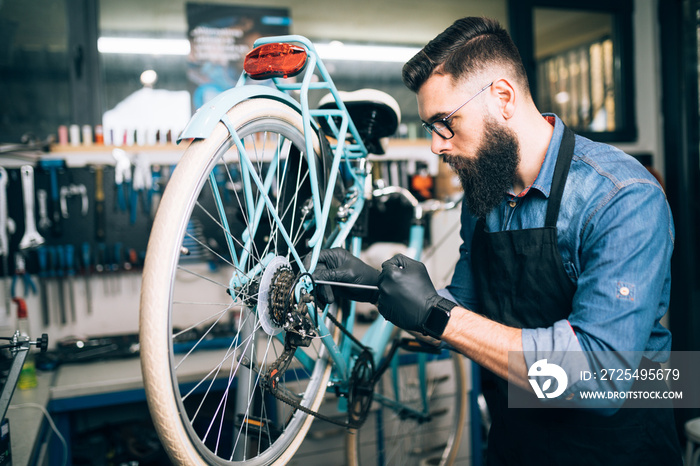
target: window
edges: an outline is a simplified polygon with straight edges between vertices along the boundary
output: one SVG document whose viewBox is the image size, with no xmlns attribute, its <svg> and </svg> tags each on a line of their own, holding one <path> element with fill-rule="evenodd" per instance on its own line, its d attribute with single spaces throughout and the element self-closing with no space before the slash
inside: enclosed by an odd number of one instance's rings
<svg viewBox="0 0 700 466">
<path fill-rule="evenodd" d="M 33 0 L 29 2 L 18 0 L 7 0 L 0 3 L 0 103 L 0 142 L 19 142 L 23 136 L 32 135 L 40 139 L 55 133 L 59 125 L 69 124 L 71 116 L 70 77 L 68 62 L 68 30 L 65 0 Z"/>
<path fill-rule="evenodd" d="M 634 111 L 634 88 L 632 52 L 632 0 L 594 0 L 583 2 L 572 0 L 520 0 L 510 3 L 511 33 L 519 49 L 526 67 L 535 101 L 542 112 L 553 112 L 559 115 L 565 123 L 577 132 L 595 140 L 609 142 L 632 141 L 636 139 L 636 127 Z"/>
</svg>

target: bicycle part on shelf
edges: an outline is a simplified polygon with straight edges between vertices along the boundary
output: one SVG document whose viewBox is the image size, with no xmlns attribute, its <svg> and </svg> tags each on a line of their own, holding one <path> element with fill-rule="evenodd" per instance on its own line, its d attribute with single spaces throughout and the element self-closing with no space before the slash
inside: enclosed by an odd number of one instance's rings
<svg viewBox="0 0 700 466">
<path fill-rule="evenodd" d="M 361 426 L 365 421 L 373 400 L 375 380 L 373 359 L 372 355 L 369 351 L 365 350 L 360 352 L 354 364 L 349 383 L 348 396 L 348 423 L 355 426 Z"/>
<path fill-rule="evenodd" d="M 32 166 L 28 165 L 21 166 L 20 172 L 23 196 L 25 217 L 25 231 L 18 247 L 23 250 L 36 248 L 45 242 L 45 239 L 41 236 L 37 230 L 34 215 L 34 171 Z"/>
</svg>

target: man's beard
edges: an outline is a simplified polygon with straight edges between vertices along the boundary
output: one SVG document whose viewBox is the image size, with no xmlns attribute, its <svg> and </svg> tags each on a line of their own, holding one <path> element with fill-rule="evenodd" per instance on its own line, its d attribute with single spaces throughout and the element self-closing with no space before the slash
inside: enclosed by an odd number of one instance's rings
<svg viewBox="0 0 700 466">
<path fill-rule="evenodd" d="M 485 217 L 489 212 L 503 201 L 505 193 L 513 186 L 519 161 L 519 144 L 512 130 L 499 124 L 494 120 L 490 118 L 485 121 L 485 131 L 475 157 L 471 158 L 444 155 L 444 159 L 458 175 L 464 191 L 464 201 L 472 214 L 479 218 Z"/>
</svg>

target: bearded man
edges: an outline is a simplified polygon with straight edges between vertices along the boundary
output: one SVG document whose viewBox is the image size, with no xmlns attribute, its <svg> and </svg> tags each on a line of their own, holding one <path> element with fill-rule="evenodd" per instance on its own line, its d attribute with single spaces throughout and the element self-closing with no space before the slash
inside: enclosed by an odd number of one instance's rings
<svg viewBox="0 0 700 466">
<path fill-rule="evenodd" d="M 594 406 L 581 399 L 581 390 L 614 390 L 625 395 L 646 390 L 663 390 L 665 385 L 636 378 L 586 380 L 578 368 L 599 369 L 602 361 L 614 361 L 631 374 L 655 369 L 670 356 L 671 333 L 659 323 L 668 309 L 674 226 L 663 189 L 641 164 L 617 149 L 573 134 L 555 114 L 541 114 L 531 96 L 528 80 L 518 52 L 509 35 L 495 20 L 468 17 L 457 21 L 429 43 L 403 67 L 403 82 L 416 93 L 419 114 L 431 138 L 431 150 L 448 162 L 458 174 L 465 192 L 462 216 L 460 256 L 450 286 L 437 293 L 423 264 L 399 255 L 384 262 L 381 273 L 341 249 L 322 251 L 315 278 L 378 285 L 379 292 L 332 288 L 334 294 L 352 293 L 351 299 L 376 302 L 382 316 L 402 329 L 427 335 L 472 359 L 483 368 L 482 387 L 492 420 L 488 441 L 488 465 L 595 465 L 683 464 L 670 402 L 661 402 L 650 409 L 622 396 L 619 402 Z M 555 365 L 567 372 L 566 385 L 551 399 L 542 393 L 548 384 L 537 385 L 534 370 Z M 512 397 L 535 401 L 526 408 L 509 406 Z"/>
</svg>

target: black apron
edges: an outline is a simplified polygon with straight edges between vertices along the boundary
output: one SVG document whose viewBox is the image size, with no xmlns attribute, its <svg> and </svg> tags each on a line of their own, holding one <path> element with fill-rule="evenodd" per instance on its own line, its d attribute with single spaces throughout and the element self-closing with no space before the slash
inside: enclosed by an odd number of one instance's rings
<svg viewBox="0 0 700 466">
<path fill-rule="evenodd" d="M 552 465 L 681 465 L 681 453 L 671 409 L 620 409 L 612 416 L 602 416 L 583 409 L 543 409 L 508 408 L 508 382 L 483 368 L 482 373 L 482 390 L 488 405 L 492 423 L 488 438 L 487 465 Z M 558 247 L 556 223 L 574 148 L 574 132 L 565 128 L 554 172 L 544 227 L 528 229 L 486 232 L 483 218 L 477 222 L 472 242 L 472 263 L 481 314 L 495 321 L 516 328 L 547 328 L 570 315 L 576 286 L 565 271 Z M 659 364 L 643 359 L 642 367 L 657 368 Z M 532 396 L 512 385 L 510 390 L 521 390 L 521 396 Z"/>
</svg>

